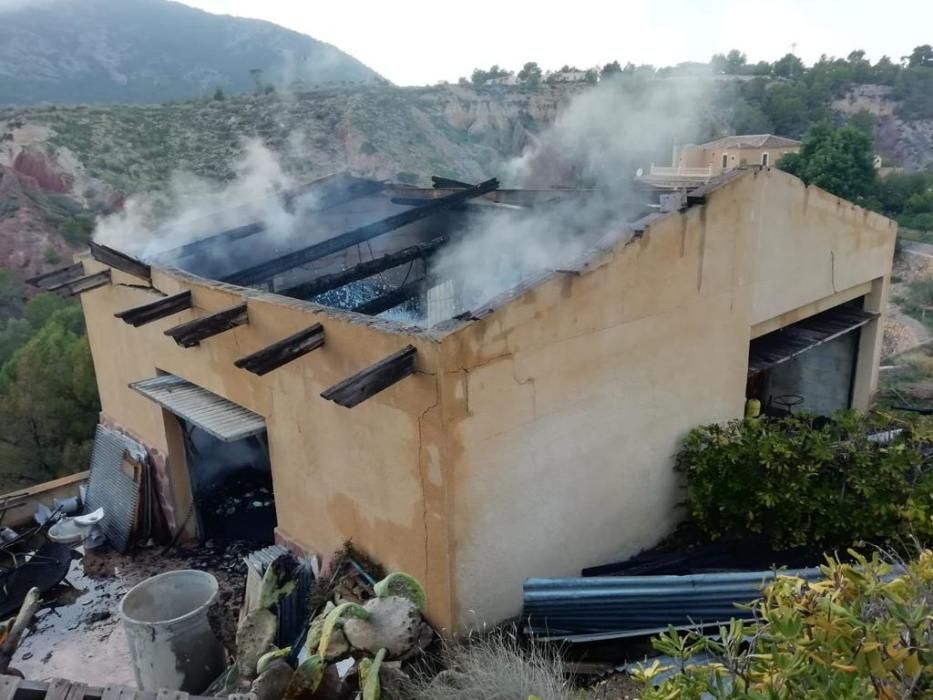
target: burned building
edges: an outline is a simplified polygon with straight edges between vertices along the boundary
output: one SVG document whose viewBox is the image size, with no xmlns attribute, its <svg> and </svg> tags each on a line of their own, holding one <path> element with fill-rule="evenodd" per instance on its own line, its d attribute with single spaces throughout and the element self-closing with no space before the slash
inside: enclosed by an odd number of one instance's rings
<svg viewBox="0 0 933 700">
<path fill-rule="evenodd" d="M 578 226 L 567 213 L 587 209 L 593 193 L 555 190 L 520 191 L 441 180 L 433 191 L 341 177 L 316 183 L 302 219 L 314 224 L 282 242 L 264 222 L 253 222 L 139 259 L 100 246 L 42 285 L 81 295 L 102 400 L 102 422 L 131 435 L 151 450 L 169 523 L 194 537 L 253 536 L 278 540 L 326 556 L 348 540 L 392 569 L 408 571 L 426 584 L 432 621 L 455 631 L 519 613 L 525 577 L 566 575 L 655 544 L 674 528 L 680 496 L 671 461 L 681 438 L 696 425 L 742 416 L 748 398 L 760 399 L 768 411 L 866 408 L 876 385 L 885 301 L 896 233 L 896 224 L 777 170 L 736 170 L 654 210 L 628 207 L 630 225 L 592 216 Z M 547 255 L 516 266 L 511 229 L 528 237 L 550 220 L 567 232 L 551 249 L 565 257 L 558 265 Z M 494 225 L 480 259 L 469 258 L 469 246 Z M 507 290 L 477 283 L 493 267 Z M 459 246 L 464 256 L 439 258 Z"/>
</svg>

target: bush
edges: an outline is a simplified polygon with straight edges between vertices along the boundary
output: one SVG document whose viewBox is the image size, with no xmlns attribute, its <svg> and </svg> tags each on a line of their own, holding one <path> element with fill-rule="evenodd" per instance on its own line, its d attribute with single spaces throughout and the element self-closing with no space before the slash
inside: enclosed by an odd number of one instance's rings
<svg viewBox="0 0 933 700">
<path fill-rule="evenodd" d="M 656 649 L 675 658 L 677 668 L 665 668 L 657 663 L 636 673 L 648 687 L 641 700 L 720 698 L 738 699 L 781 698 L 929 698 L 933 688 L 933 631 L 933 551 L 925 550 L 905 566 L 889 564 L 876 555 L 871 561 L 858 557 L 856 566 L 831 561 L 823 569 L 824 579 L 811 585 L 796 577 L 779 577 L 765 589 L 763 599 L 755 606 L 759 622 L 744 624 L 734 621 L 712 638 L 693 633 L 681 634 L 672 630 L 652 641 Z M 668 669 L 675 672 L 656 688 L 650 687 L 650 680 Z M 691 665 L 690 658 L 704 651 L 717 660 Z"/>
<path fill-rule="evenodd" d="M 869 440 L 865 434 L 875 428 L 866 417 L 844 412 L 831 421 L 802 415 L 777 419 L 759 418 L 697 428 L 690 432 L 676 458 L 676 468 L 686 478 L 687 506 L 689 515 L 709 538 L 716 539 L 732 534 L 753 533 L 767 536 L 776 549 L 809 544 L 824 547 L 849 546 L 858 541 L 891 542 L 911 533 L 928 541 L 933 535 L 933 472 L 926 462 L 920 442 L 907 430 L 885 446 Z"/>
</svg>

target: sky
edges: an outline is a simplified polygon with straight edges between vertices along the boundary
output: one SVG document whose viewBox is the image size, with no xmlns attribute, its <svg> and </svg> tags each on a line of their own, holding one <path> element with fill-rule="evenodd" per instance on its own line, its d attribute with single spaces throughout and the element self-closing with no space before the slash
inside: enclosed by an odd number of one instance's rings
<svg viewBox="0 0 933 700">
<path fill-rule="evenodd" d="M 653 0 L 646 2 L 627 0 L 496 0 L 471 0 L 465 3 L 424 0 L 397 2 L 374 0 L 182 0 L 188 5 L 212 12 L 268 20 L 332 44 L 359 59 L 397 85 L 424 85 L 469 75 L 474 67 L 496 64 L 517 71 L 525 61 L 535 61 L 548 70 L 569 64 L 584 68 L 612 61 L 669 65 L 684 61 L 706 61 L 715 53 L 737 48 L 746 53 L 750 62 L 772 61 L 793 50 L 809 65 L 822 54 L 842 56 L 859 47 L 873 60 L 887 54 L 896 60 L 921 44 L 933 43 L 933 1 L 920 0 Z"/>
</svg>

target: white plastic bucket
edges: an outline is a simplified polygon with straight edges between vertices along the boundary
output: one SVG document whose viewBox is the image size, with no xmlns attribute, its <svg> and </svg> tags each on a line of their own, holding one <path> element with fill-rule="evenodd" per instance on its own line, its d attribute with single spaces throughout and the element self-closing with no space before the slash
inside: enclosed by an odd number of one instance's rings
<svg viewBox="0 0 933 700">
<path fill-rule="evenodd" d="M 210 573 L 194 570 L 179 570 L 156 575 L 136 585 L 123 598 L 120 609 L 133 661 L 137 684 L 140 690 L 154 692 L 162 688 L 197 693 L 203 692 L 225 668 L 224 648 L 212 632 L 207 613 L 218 593 L 218 582 Z"/>
</svg>

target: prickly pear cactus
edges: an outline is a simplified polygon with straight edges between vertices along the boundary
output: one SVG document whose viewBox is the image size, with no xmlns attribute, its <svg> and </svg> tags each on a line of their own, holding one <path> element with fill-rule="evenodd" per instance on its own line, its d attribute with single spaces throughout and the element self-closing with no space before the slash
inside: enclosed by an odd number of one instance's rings
<svg viewBox="0 0 933 700">
<path fill-rule="evenodd" d="M 426 607 L 426 594 L 420 583 L 413 577 L 402 572 L 394 572 L 374 585 L 374 590 L 378 598 L 386 598 L 392 596 L 396 596 L 408 599 L 423 613 Z"/>
<path fill-rule="evenodd" d="M 386 653 L 386 649 L 380 649 L 372 660 L 366 658 L 361 661 L 359 670 L 362 689 L 362 700 L 380 700 L 381 688 L 379 677 L 379 672 Z"/>
</svg>

